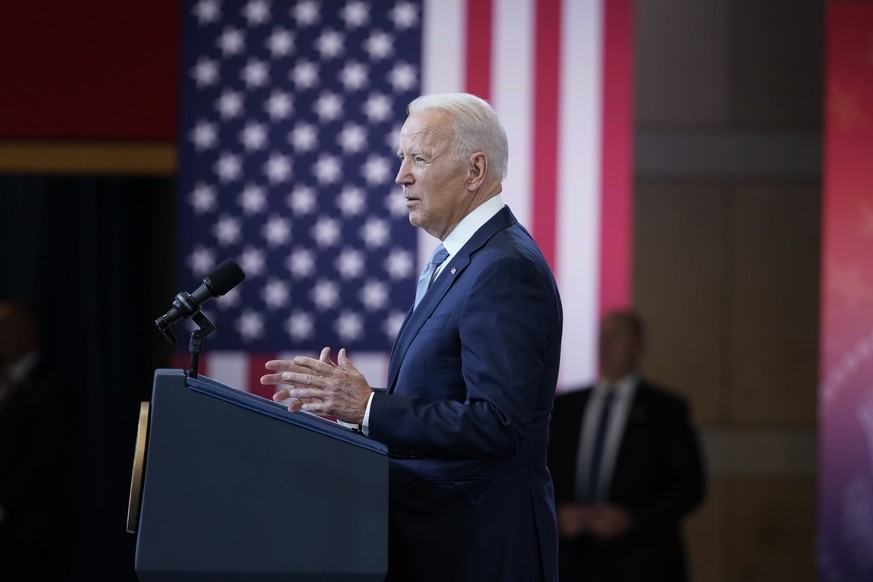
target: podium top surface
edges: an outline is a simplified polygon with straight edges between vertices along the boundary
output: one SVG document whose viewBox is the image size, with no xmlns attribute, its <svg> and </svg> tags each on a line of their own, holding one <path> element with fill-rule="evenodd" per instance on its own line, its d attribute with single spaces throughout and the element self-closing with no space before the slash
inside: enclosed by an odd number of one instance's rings
<svg viewBox="0 0 873 582">
<path fill-rule="evenodd" d="M 335 422 L 307 412 L 289 412 L 286 406 L 239 389 L 228 386 L 214 379 L 201 375 L 196 378 L 189 377 L 181 369 L 156 369 L 155 374 L 155 381 L 162 377 L 166 380 L 184 383 L 185 387 L 195 392 L 203 394 L 275 419 L 283 422 L 302 427 L 333 438 L 376 452 L 387 455 L 389 450 L 386 445 L 355 432 L 351 429 Z"/>
</svg>

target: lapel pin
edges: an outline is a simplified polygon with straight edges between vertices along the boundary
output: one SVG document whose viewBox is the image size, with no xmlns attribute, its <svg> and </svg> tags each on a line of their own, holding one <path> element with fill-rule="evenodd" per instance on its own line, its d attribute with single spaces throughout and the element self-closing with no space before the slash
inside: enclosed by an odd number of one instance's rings
<svg viewBox="0 0 873 582">
<path fill-rule="evenodd" d="M 450 272 L 453 276 L 456 272 L 456 268 L 453 267 Z"/>
</svg>

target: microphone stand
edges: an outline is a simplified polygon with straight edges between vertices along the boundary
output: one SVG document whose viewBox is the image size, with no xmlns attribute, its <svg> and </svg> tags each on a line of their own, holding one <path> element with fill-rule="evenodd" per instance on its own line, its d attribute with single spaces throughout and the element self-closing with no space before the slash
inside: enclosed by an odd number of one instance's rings
<svg viewBox="0 0 873 582">
<path fill-rule="evenodd" d="M 193 378 L 197 378 L 198 374 L 199 357 L 202 345 L 202 340 L 216 328 L 203 313 L 198 310 L 190 317 L 201 329 L 195 330 L 191 333 L 189 344 L 189 350 L 191 354 L 189 377 Z"/>
</svg>

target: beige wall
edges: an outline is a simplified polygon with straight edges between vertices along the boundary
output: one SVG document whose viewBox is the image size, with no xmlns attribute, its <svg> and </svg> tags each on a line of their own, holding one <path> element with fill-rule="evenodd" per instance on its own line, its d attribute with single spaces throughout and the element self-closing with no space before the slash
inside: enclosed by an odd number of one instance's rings
<svg viewBox="0 0 873 582">
<path fill-rule="evenodd" d="M 637 169 L 635 183 L 633 301 L 649 323 L 650 343 L 644 371 L 689 397 L 705 449 L 709 480 L 708 500 L 686 523 L 692 575 L 695 582 L 762 581 L 814 581 L 816 401 L 817 378 L 820 187 L 819 157 L 822 77 L 822 4 L 811 0 L 635 0 Z"/>
</svg>

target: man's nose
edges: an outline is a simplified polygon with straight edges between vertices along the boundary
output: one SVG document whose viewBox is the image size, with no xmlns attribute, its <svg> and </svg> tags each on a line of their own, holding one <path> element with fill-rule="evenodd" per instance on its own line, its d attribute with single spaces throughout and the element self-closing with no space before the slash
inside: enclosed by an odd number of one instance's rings
<svg viewBox="0 0 873 582">
<path fill-rule="evenodd" d="M 399 185 L 403 185 L 411 183 L 411 174 L 408 170 L 407 165 L 405 160 L 401 162 L 397 174 L 395 178 L 395 183 Z"/>
</svg>

